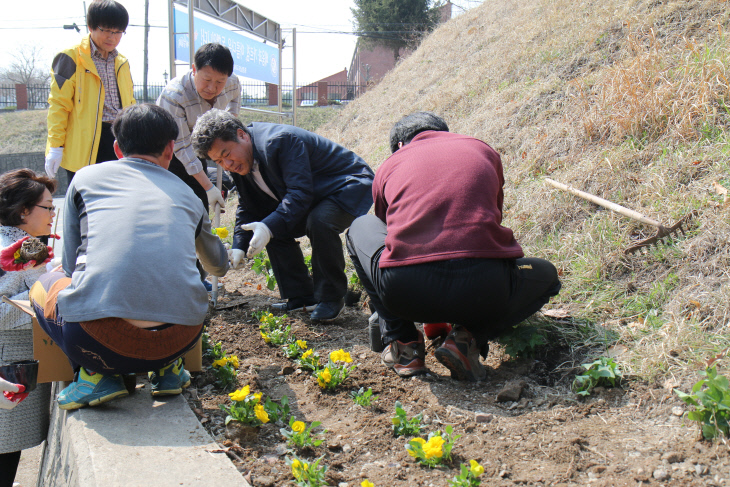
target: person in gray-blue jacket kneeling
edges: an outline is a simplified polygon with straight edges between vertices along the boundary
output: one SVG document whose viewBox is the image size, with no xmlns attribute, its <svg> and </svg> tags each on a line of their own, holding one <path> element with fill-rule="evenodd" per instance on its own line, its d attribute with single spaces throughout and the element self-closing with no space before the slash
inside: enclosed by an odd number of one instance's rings
<svg viewBox="0 0 730 487">
<path fill-rule="evenodd" d="M 193 131 L 192 142 L 198 157 L 211 159 L 230 172 L 239 194 L 233 245 L 229 257 L 234 268 L 241 264 L 245 255 L 253 257 L 266 248 L 284 302 L 275 304 L 274 309 L 279 311 L 312 310 L 311 319 L 315 321 L 329 321 L 335 319 L 343 309 L 347 285 L 344 256 L 340 234 L 346 230 L 355 218 L 368 212 L 373 203 L 371 190 L 374 173 L 362 158 L 338 144 L 311 132 L 289 125 L 256 122 L 246 127 L 237 117 L 221 110 L 211 110 L 199 118 Z M 312 247 L 312 275 L 311 278 L 298 243 L 295 239 L 307 235 Z"/>
<path fill-rule="evenodd" d="M 30 298 L 40 325 L 62 349 L 76 372 L 75 380 L 58 395 L 59 408 L 66 409 L 93 406 L 128 394 L 120 374 L 149 371 L 152 396 L 179 394 L 190 382 L 190 375 L 184 368 L 181 356 L 195 345 L 201 334 L 208 307 L 208 295 L 196 266 L 196 255 L 207 272 L 222 277 L 228 270 L 227 252 L 220 239 L 212 234 L 208 214 L 200 200 L 182 180 L 168 170 L 178 129 L 172 116 L 162 108 L 149 103 L 125 108 L 115 120 L 112 129 L 115 136 L 114 148 L 121 159 L 86 167 L 77 172 L 67 191 L 64 209 L 62 271 L 43 274 L 30 290 Z"/>
</svg>

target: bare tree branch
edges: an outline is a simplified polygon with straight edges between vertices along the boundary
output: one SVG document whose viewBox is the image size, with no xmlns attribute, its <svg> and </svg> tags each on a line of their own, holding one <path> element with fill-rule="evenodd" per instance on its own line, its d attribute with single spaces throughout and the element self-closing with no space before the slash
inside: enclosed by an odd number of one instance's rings
<svg viewBox="0 0 730 487">
<path fill-rule="evenodd" d="M 43 49 L 37 45 L 30 46 L 26 45 L 17 51 L 13 56 L 13 61 L 8 68 L 4 68 L 0 69 L 0 83 L 19 83 L 28 85 L 43 84 L 48 84 L 50 80 L 50 69 L 43 61 Z"/>
</svg>

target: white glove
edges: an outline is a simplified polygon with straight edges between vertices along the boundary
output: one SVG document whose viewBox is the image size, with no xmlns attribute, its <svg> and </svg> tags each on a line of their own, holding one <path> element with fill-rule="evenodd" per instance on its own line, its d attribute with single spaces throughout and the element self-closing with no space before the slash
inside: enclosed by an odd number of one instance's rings
<svg viewBox="0 0 730 487">
<path fill-rule="evenodd" d="M 242 225 L 241 228 L 248 231 L 253 231 L 253 236 L 249 244 L 247 255 L 250 258 L 258 254 L 264 249 L 272 237 L 272 235 L 268 227 L 263 222 L 253 222 L 251 223 Z"/>
<path fill-rule="evenodd" d="M 2 393 L 6 391 L 16 393 L 20 390 L 17 385 L 0 378 L 0 409 L 10 410 L 17 406 L 20 401 L 12 401 L 9 399 Z"/>
<path fill-rule="evenodd" d="M 54 178 L 61 164 L 63 155 L 64 147 L 56 147 L 58 148 L 51 147 L 45 159 L 45 171 L 49 177 Z"/>
<path fill-rule="evenodd" d="M 230 262 L 233 269 L 237 269 L 241 267 L 245 255 L 243 251 L 239 249 L 228 249 L 228 258 Z"/>
<path fill-rule="evenodd" d="M 221 209 L 225 209 L 225 202 L 223 199 L 221 191 L 214 185 L 210 189 L 206 190 L 208 201 L 210 206 L 214 209 L 214 204 L 217 203 L 220 205 Z"/>
</svg>

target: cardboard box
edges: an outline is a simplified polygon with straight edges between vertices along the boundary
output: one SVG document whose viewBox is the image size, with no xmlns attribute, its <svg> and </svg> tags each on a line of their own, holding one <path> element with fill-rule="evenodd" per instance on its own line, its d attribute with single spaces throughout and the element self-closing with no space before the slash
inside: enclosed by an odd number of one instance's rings
<svg viewBox="0 0 730 487">
<path fill-rule="evenodd" d="M 43 383 L 61 381 L 73 381 L 74 375 L 68 359 L 62 350 L 39 325 L 29 301 L 13 300 L 3 296 L 2 300 L 27 313 L 32 318 L 33 336 L 33 349 L 34 359 L 39 361 L 38 383 Z M 188 371 L 197 372 L 202 371 L 202 339 L 199 339 L 195 346 L 184 355 L 185 367 Z"/>
</svg>

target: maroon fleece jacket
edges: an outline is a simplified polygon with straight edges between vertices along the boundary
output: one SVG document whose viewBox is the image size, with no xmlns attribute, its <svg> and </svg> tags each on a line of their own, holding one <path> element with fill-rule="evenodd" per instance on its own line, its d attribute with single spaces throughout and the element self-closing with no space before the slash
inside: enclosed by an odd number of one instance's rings
<svg viewBox="0 0 730 487">
<path fill-rule="evenodd" d="M 518 258 L 524 255 L 511 230 L 501 225 L 504 177 L 499 155 L 489 145 L 475 138 L 447 132 L 427 131 L 419 134 L 409 143 L 390 156 L 377 170 L 373 184 L 374 214 L 386 223 L 388 231 L 380 261 L 380 268 L 394 267 L 461 258 Z"/>
</svg>

